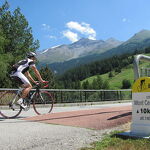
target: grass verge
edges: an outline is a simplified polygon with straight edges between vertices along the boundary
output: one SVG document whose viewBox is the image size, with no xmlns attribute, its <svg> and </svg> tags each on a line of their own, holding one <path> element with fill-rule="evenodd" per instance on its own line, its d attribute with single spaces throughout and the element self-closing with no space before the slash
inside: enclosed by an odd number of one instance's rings
<svg viewBox="0 0 150 150">
<path fill-rule="evenodd" d="M 130 139 L 132 138 L 127 139 L 123 139 L 116 136 L 116 133 L 120 133 L 120 131 L 115 131 L 113 132 L 109 135 L 104 136 L 104 137 L 100 142 L 96 142 L 92 143 L 90 148 L 83 148 L 80 150 L 150 150 L 150 140 L 148 139 Z"/>
</svg>

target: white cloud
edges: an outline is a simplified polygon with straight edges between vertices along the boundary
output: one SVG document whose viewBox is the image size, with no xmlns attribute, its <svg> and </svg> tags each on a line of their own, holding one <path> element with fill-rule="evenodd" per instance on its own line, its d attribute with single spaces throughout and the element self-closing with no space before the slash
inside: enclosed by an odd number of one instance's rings
<svg viewBox="0 0 150 150">
<path fill-rule="evenodd" d="M 95 40 L 96 40 L 96 38 L 90 35 L 89 34 L 88 39 Z"/>
<path fill-rule="evenodd" d="M 64 37 L 68 38 L 71 42 L 75 42 L 79 40 L 80 38 L 79 36 L 88 38 L 94 40 L 96 40 L 96 32 L 92 27 L 91 29 L 91 25 L 84 22 L 81 23 L 73 21 L 71 21 L 67 23 L 66 24 L 67 29 L 61 32 L 62 33 Z M 47 31 L 47 35 L 45 35 L 46 38 L 55 40 L 59 39 L 54 35 L 55 34 L 51 35 L 48 33 L 53 32 L 55 33 L 58 32 L 55 28 L 55 31 L 54 30 L 50 25 L 44 23 L 43 22 L 42 27 L 41 29 L 45 31 L 46 33 Z"/>
<path fill-rule="evenodd" d="M 122 22 L 126 22 L 127 20 L 127 18 L 123 18 L 122 21 Z"/>
<path fill-rule="evenodd" d="M 84 35 L 88 36 L 88 38 L 95 40 L 96 38 L 96 31 L 92 28 L 89 26 L 91 25 L 84 22 L 80 23 L 72 21 L 68 22 L 66 25 L 69 29 L 73 29 L 79 32 Z"/>
<path fill-rule="evenodd" d="M 56 39 L 56 37 L 51 35 L 49 35 L 49 38 L 52 39 Z"/>
<path fill-rule="evenodd" d="M 73 32 L 69 30 L 65 31 L 63 31 L 63 35 L 68 38 L 71 42 L 75 42 L 78 41 L 78 34 Z"/>
<path fill-rule="evenodd" d="M 47 35 L 44 37 L 51 39 L 55 39 L 56 41 L 57 37 L 52 35 Z"/>
<path fill-rule="evenodd" d="M 52 28 L 50 26 L 46 24 L 42 24 L 42 29 L 48 31 Z"/>
<path fill-rule="evenodd" d="M 42 24 L 42 28 L 41 29 L 45 31 L 46 35 L 44 35 L 45 38 L 57 40 L 57 37 L 53 35 L 49 35 L 52 34 L 49 32 L 53 32 L 54 29 L 51 28 L 50 25 L 46 24 Z"/>
</svg>

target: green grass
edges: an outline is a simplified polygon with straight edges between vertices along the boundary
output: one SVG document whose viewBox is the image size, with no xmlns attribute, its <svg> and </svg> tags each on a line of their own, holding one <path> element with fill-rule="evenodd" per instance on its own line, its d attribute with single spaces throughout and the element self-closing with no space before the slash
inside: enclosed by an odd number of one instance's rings
<svg viewBox="0 0 150 150">
<path fill-rule="evenodd" d="M 113 71 L 114 76 L 110 78 L 109 77 L 109 73 L 108 73 L 101 75 L 99 76 L 101 76 L 103 80 L 108 80 L 110 88 L 111 89 L 121 89 L 122 85 L 122 81 L 125 79 L 130 80 L 131 84 L 131 86 L 134 82 L 134 76 L 133 65 L 131 65 L 127 66 L 128 67 L 122 69 L 121 72 L 122 73 L 116 73 Z M 150 62 L 143 62 L 140 64 L 140 68 L 142 67 L 146 68 L 150 68 Z M 90 84 L 91 83 L 93 82 L 91 81 L 95 80 L 93 79 L 97 77 L 97 75 L 84 79 L 85 80 L 81 81 L 81 85 L 84 81 L 88 80 Z"/>
<path fill-rule="evenodd" d="M 108 73 L 101 75 L 99 76 L 101 76 L 103 80 L 108 80 L 110 87 L 110 89 L 121 89 L 122 85 L 122 81 L 125 79 L 131 80 L 130 81 L 132 84 L 134 80 L 133 74 L 133 70 L 131 67 L 129 68 L 124 69 L 120 72 L 122 73 L 117 73 L 117 74 L 114 72 L 113 71 L 114 77 L 110 78 L 108 76 L 109 73 Z M 84 81 L 88 80 L 90 84 L 91 83 L 93 82 L 91 81 L 95 80 L 93 79 L 97 77 L 97 75 L 95 76 L 93 76 L 89 78 L 84 79 L 86 80 L 81 81 L 81 85 Z"/>
<path fill-rule="evenodd" d="M 107 135 L 101 140 L 103 141 L 97 142 L 93 142 L 95 143 L 91 144 L 91 148 L 83 148 L 80 150 L 150 150 L 150 140 L 148 139 L 121 139 L 123 138 L 116 137 L 116 133 L 119 133 L 117 132 L 116 131 L 109 135 Z"/>
<path fill-rule="evenodd" d="M 133 73 L 133 69 L 129 68 L 130 69 L 124 69 L 120 72 L 122 73 L 115 74 L 114 72 L 114 77 L 110 78 L 108 77 L 108 73 L 101 76 L 104 80 L 108 80 L 109 81 L 110 89 L 121 89 L 122 85 L 122 81 L 125 79 L 126 79 L 130 80 L 131 84 L 132 84 L 134 80 Z"/>
</svg>

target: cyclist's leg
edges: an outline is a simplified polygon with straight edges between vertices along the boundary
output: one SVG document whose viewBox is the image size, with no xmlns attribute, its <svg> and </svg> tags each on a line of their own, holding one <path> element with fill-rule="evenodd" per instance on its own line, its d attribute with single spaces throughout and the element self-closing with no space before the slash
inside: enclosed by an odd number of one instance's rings
<svg viewBox="0 0 150 150">
<path fill-rule="evenodd" d="M 25 99 L 32 88 L 32 86 L 27 78 L 20 72 L 16 72 L 13 76 L 14 78 L 14 76 L 18 78 L 18 81 L 19 79 L 21 84 L 22 82 L 22 85 L 21 85 L 24 89 L 23 88 L 22 93 L 19 100 L 18 99 L 18 104 L 20 104 L 23 108 L 27 107 L 23 104 L 23 100 Z"/>
<path fill-rule="evenodd" d="M 32 85 L 30 84 L 23 84 L 22 86 L 24 89 L 22 91 L 21 99 L 22 97 L 23 99 L 27 97 L 28 94 L 32 88 Z"/>
</svg>

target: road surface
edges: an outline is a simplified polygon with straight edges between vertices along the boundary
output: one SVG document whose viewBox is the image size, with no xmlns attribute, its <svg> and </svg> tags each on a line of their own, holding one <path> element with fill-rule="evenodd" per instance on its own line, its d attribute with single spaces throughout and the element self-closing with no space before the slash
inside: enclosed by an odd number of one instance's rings
<svg viewBox="0 0 150 150">
<path fill-rule="evenodd" d="M 22 112 L 19 118 L 15 119 L 6 119 L 0 118 L 0 150 L 55 150 L 76 150 L 82 147 L 89 145 L 91 142 L 99 140 L 102 137 L 103 133 L 110 131 L 108 130 L 94 130 L 87 128 L 80 126 L 82 127 L 77 127 L 73 125 L 58 124 L 53 123 L 53 124 L 46 122 L 33 121 L 32 117 L 36 115 L 32 109 L 27 112 Z M 109 108 L 109 110 L 115 109 L 121 107 L 125 107 L 130 109 L 127 110 L 125 109 L 128 113 L 131 108 L 131 103 L 124 103 L 122 104 L 112 104 L 85 106 L 60 107 L 54 107 L 53 111 L 51 115 L 56 115 L 60 114 L 67 115 L 64 113 L 70 114 L 80 112 L 84 113 L 89 111 L 91 112 L 99 110 L 104 110 Z M 94 115 L 90 115 L 87 116 L 93 118 Z M 110 119 L 116 116 L 116 114 L 110 118 Z M 100 115 L 104 115 L 107 113 L 104 113 Z M 84 115 L 81 116 L 84 117 Z"/>
</svg>

